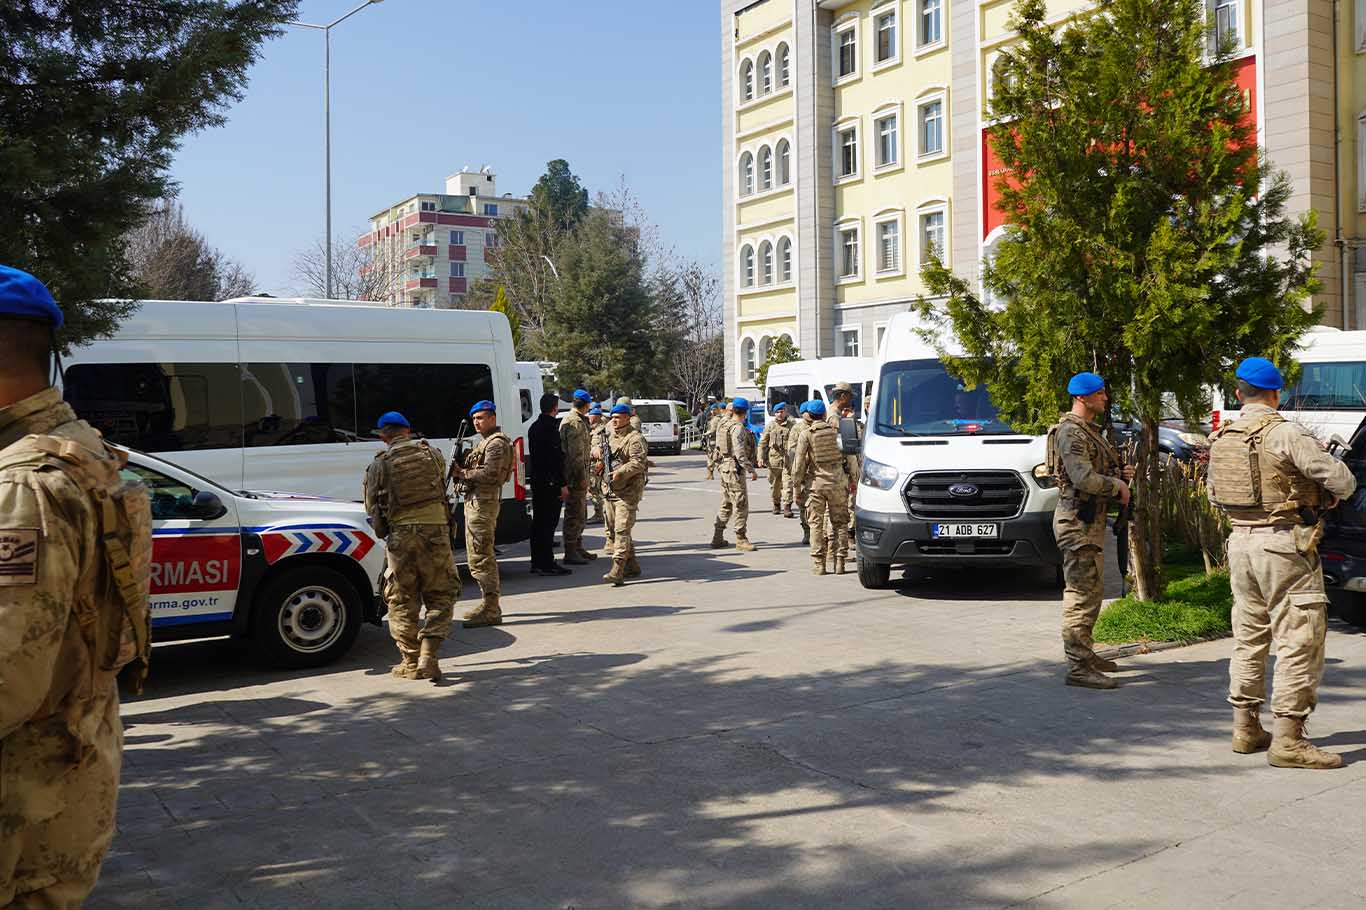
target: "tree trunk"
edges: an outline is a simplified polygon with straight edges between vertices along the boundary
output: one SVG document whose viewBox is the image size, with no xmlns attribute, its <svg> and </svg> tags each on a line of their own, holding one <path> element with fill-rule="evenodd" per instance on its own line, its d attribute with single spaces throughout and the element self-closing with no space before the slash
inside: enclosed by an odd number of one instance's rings
<svg viewBox="0 0 1366 910">
<path fill-rule="evenodd" d="M 1144 417 L 1141 421 L 1141 434 L 1138 448 L 1132 512 L 1133 520 L 1130 537 L 1132 543 L 1131 568 L 1134 578 L 1134 594 L 1139 601 L 1152 601 L 1161 595 L 1161 556 L 1162 550 L 1160 504 L 1160 490 L 1161 476 L 1157 443 L 1158 433 L 1156 420 Z"/>
</svg>

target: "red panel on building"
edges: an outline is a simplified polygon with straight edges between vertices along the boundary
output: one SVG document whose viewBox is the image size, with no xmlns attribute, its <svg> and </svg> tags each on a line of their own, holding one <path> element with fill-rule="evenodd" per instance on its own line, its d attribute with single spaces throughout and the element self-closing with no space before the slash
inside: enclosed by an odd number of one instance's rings
<svg viewBox="0 0 1366 910">
<path fill-rule="evenodd" d="M 452 261 L 465 261 L 467 257 L 467 247 L 464 245 L 452 245 L 448 247 L 448 259 Z"/>
<path fill-rule="evenodd" d="M 486 228 L 495 227 L 496 219 L 466 215 L 441 213 L 437 218 L 437 224 Z"/>
<path fill-rule="evenodd" d="M 467 279 L 453 277 L 449 279 L 449 293 L 465 293 L 467 288 Z"/>
</svg>

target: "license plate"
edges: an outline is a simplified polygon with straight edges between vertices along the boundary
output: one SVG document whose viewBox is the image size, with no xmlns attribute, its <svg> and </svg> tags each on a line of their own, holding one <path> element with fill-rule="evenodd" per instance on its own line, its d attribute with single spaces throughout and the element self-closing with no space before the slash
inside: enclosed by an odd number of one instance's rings
<svg viewBox="0 0 1366 910">
<path fill-rule="evenodd" d="M 940 523 L 932 525 L 932 538 L 999 538 L 999 525 L 994 523 L 961 523 Z"/>
</svg>

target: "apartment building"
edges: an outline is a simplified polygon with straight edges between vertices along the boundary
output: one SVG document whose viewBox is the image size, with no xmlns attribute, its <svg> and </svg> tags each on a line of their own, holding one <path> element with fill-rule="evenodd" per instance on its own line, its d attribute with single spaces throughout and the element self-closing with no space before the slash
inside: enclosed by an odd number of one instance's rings
<svg viewBox="0 0 1366 910">
<path fill-rule="evenodd" d="M 806 357 L 875 354 L 887 321 L 925 292 L 918 267 L 932 248 L 962 277 L 974 281 L 1003 228 L 993 185 L 1001 170 L 986 141 L 986 107 L 994 58 L 1014 39 L 1007 26 L 1013 0 L 724 0 L 721 7 L 726 388 L 732 394 L 754 394 L 754 373 L 773 341 L 788 334 Z M 1317 255 L 1326 325 L 1366 328 L 1366 254 L 1359 252 L 1366 223 L 1366 18 L 1366 0 L 1354 0 L 1354 28 L 1335 21 L 1333 0 L 1207 0 L 1214 31 L 1235 41 L 1236 75 L 1268 156 L 1293 182 L 1292 212 L 1316 209 L 1329 240 Z M 1059 23 L 1092 5 L 1075 0 L 1051 0 L 1049 17 Z"/>
<path fill-rule="evenodd" d="M 367 251 L 367 262 L 362 268 L 376 279 L 372 297 L 394 306 L 446 308 L 459 307 L 467 291 L 490 272 L 489 259 L 497 253 L 499 220 L 511 217 L 527 204 L 527 199 L 497 194 L 496 175 L 489 167 L 474 171 L 464 168 L 446 179 L 445 193 L 416 193 L 370 216 L 370 231 L 358 238 L 358 245 Z"/>
</svg>

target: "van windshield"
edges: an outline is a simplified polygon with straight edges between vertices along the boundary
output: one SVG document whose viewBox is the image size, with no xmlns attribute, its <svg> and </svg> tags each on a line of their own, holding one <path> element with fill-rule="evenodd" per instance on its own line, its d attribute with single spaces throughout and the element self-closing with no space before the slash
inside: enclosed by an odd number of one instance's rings
<svg viewBox="0 0 1366 910">
<path fill-rule="evenodd" d="M 860 381 L 850 381 L 849 384 L 852 390 L 852 395 L 854 411 L 855 416 L 861 419 L 863 413 L 862 406 L 863 392 L 865 387 L 865 383 Z M 835 382 L 825 384 L 824 388 L 827 402 L 834 404 L 835 388 Z"/>
<path fill-rule="evenodd" d="M 674 415 L 672 406 L 665 404 L 642 404 L 635 407 L 636 414 L 642 423 L 670 423 L 674 421 Z"/>
<path fill-rule="evenodd" d="M 889 362 L 883 365 L 877 387 L 874 433 L 884 436 L 999 435 L 1015 434 L 1010 426 L 998 419 L 998 411 L 989 399 L 984 385 L 968 391 L 962 382 L 949 375 L 938 359 Z"/>
<path fill-rule="evenodd" d="M 1366 362 L 1360 361 L 1350 362 L 1304 363 L 1298 384 L 1283 390 L 1280 407 L 1290 410 L 1337 410 L 1366 411 Z"/>
</svg>

